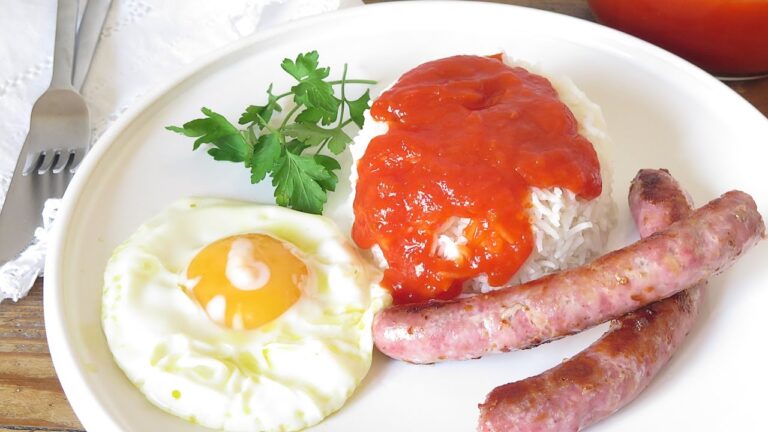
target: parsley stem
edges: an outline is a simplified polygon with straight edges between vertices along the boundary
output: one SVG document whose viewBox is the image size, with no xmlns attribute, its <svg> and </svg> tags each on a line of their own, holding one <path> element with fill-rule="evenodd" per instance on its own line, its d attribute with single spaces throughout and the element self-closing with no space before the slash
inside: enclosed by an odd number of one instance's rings
<svg viewBox="0 0 768 432">
<path fill-rule="evenodd" d="M 281 130 L 285 128 L 288 122 L 293 115 L 301 106 L 302 105 L 296 105 L 287 113 L 279 128 Z"/>
<path fill-rule="evenodd" d="M 346 103 L 345 94 L 345 83 L 347 72 L 347 65 L 345 62 L 343 69 L 342 77 L 341 82 L 341 104 L 339 118 L 339 125 L 341 125 L 345 112 L 345 101 Z"/>
<path fill-rule="evenodd" d="M 335 85 L 347 83 L 348 84 L 362 84 L 373 85 L 378 84 L 378 82 L 374 80 L 351 79 L 346 79 L 344 80 L 339 80 L 327 81 L 328 84 Z M 345 63 L 345 70 L 347 65 Z"/>
<path fill-rule="evenodd" d="M 332 138 L 326 138 L 321 144 L 315 153 L 315 155 L 318 155 L 324 148 L 330 140 Z M 346 126 L 353 122 L 354 121 L 350 118 L 338 125 L 335 129 L 336 130 L 340 130 Z"/>
<path fill-rule="evenodd" d="M 327 81 L 328 84 L 333 85 L 337 85 L 346 83 L 351 84 L 358 84 L 375 85 L 379 83 L 374 80 L 352 79 L 343 79 L 339 80 Z M 294 94 L 293 91 L 289 91 L 275 96 L 275 101 L 276 101 Z M 345 70 L 347 66 L 345 63 Z"/>
<path fill-rule="evenodd" d="M 322 141 L 322 142 L 315 153 L 315 156 L 319 155 L 320 153 L 325 147 L 330 140 L 330 138 L 327 138 Z"/>
<path fill-rule="evenodd" d="M 268 130 L 268 131 L 276 136 L 281 144 L 286 145 L 284 135 L 281 133 L 279 129 L 277 130 L 272 127 L 258 114 L 256 114 L 259 119 L 263 122 L 264 126 L 264 128 Z"/>
<path fill-rule="evenodd" d="M 285 97 L 289 96 L 293 94 L 293 91 L 290 91 L 283 93 L 279 95 L 275 96 L 275 101 L 279 100 Z"/>
</svg>

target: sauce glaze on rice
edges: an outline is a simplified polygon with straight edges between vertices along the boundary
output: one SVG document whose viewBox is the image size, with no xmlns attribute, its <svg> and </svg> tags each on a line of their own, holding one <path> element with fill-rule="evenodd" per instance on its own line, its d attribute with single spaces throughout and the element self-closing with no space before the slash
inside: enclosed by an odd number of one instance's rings
<svg viewBox="0 0 768 432">
<path fill-rule="evenodd" d="M 557 92 L 560 99 L 571 111 L 577 120 L 579 134 L 591 142 L 598 156 L 603 186 L 601 195 L 591 200 L 581 199 L 569 190 L 558 187 L 543 189 L 532 187 L 529 214 L 534 240 L 534 249 L 524 264 L 508 283 L 517 283 L 535 279 L 552 272 L 582 264 L 603 252 L 608 235 L 615 221 L 615 207 L 611 197 L 612 174 L 610 168 L 608 151 L 611 143 L 606 131 L 605 122 L 600 108 L 586 97 L 569 78 L 544 73 L 538 68 L 526 63 L 511 60 L 505 57 L 504 62 L 512 66 L 519 66 L 548 79 Z M 456 217 L 446 223 L 436 239 L 436 252 L 439 256 L 450 259 L 456 258 L 459 251 L 459 246 L 467 241 L 462 232 L 470 220 Z M 363 155 L 371 139 L 388 131 L 387 124 L 367 117 L 364 129 L 360 131 L 351 148 L 354 163 L 351 176 L 353 195 L 357 181 L 357 163 Z M 485 274 L 464 282 L 465 290 L 484 292 L 495 288 L 489 285 Z M 380 248 L 374 246 L 371 250 L 372 256 L 380 268 L 387 268 L 387 263 Z"/>
</svg>

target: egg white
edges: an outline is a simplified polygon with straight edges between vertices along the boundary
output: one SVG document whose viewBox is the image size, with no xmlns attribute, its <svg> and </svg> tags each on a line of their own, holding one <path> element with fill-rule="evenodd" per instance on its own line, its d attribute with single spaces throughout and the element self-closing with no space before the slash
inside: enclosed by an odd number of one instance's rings
<svg viewBox="0 0 768 432">
<path fill-rule="evenodd" d="M 166 411 L 201 425 L 232 431 L 293 431 L 313 425 L 341 407 L 369 370 L 372 356 L 371 324 L 374 313 L 391 301 L 388 293 L 376 283 L 380 275 L 361 258 L 330 219 L 281 208 L 221 199 L 186 199 L 177 202 L 138 229 L 133 236 L 117 249 L 107 264 L 102 305 L 103 330 L 117 364 L 152 403 Z M 291 244 L 310 271 L 299 300 L 277 319 L 254 330 L 236 331 L 215 324 L 179 286 L 188 263 L 201 248 L 221 238 L 245 233 L 264 233 Z"/>
</svg>

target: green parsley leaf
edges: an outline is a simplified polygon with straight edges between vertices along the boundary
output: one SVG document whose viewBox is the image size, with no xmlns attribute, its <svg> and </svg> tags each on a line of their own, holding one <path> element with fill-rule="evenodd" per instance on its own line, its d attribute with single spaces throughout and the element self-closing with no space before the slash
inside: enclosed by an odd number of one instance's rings
<svg viewBox="0 0 768 432">
<path fill-rule="evenodd" d="M 366 90 L 364 94 L 359 98 L 355 100 L 347 100 L 346 102 L 349 108 L 349 113 L 350 117 L 356 125 L 360 128 L 362 128 L 364 123 L 364 112 L 370 108 L 369 101 L 370 103 L 370 90 Z"/>
<path fill-rule="evenodd" d="M 304 54 L 299 54 L 294 62 L 286 58 L 280 66 L 299 82 L 290 89 L 294 95 L 294 102 L 298 105 L 303 105 L 309 108 L 314 108 L 322 113 L 323 124 L 327 125 L 336 120 L 341 101 L 335 97 L 332 85 L 325 81 L 330 72 L 329 68 L 319 68 L 318 60 L 320 55 L 315 51 Z"/>
<path fill-rule="evenodd" d="M 275 134 L 267 134 L 259 137 L 257 143 L 254 147 L 253 154 L 251 161 L 251 182 L 255 184 L 263 180 L 266 176 L 273 168 L 280 156 L 282 151 L 279 139 Z"/>
<path fill-rule="evenodd" d="M 338 178 L 333 171 L 340 170 L 341 166 L 337 160 L 331 157 L 323 155 L 315 155 L 314 158 L 316 162 L 325 167 L 330 175 L 329 179 L 323 180 L 318 180 L 318 182 L 325 190 L 335 191 L 336 186 L 338 182 Z"/>
<path fill-rule="evenodd" d="M 202 112 L 207 118 L 196 119 L 186 123 L 182 127 L 170 126 L 165 129 L 191 137 L 199 137 L 194 143 L 193 149 L 197 149 L 203 144 L 213 144 L 208 153 L 216 160 L 220 160 L 236 162 L 243 162 L 248 159 L 251 149 L 239 130 L 221 115 L 207 108 L 202 108 Z"/>
<path fill-rule="evenodd" d="M 346 148 L 348 144 L 352 142 L 352 138 L 348 135 L 341 129 L 334 129 L 333 135 L 331 139 L 328 143 L 328 147 L 331 152 L 337 155 L 342 153 Z"/>
<path fill-rule="evenodd" d="M 315 108 L 321 112 L 323 116 L 323 124 L 329 124 L 336 120 L 340 103 L 339 99 L 333 96 L 333 89 L 331 85 L 321 80 L 309 79 L 305 79 L 290 89 L 294 94 L 294 102 L 299 105 L 303 105 L 311 108 Z"/>
<path fill-rule="evenodd" d="M 319 122 L 324 118 L 322 110 L 315 108 L 305 108 L 300 114 L 296 116 L 295 121 L 298 123 L 306 123 L 315 124 Z"/>
<path fill-rule="evenodd" d="M 353 139 L 340 128 L 332 128 L 332 129 L 320 127 L 315 124 L 303 123 L 295 123 L 286 126 L 283 130 L 286 136 L 292 137 L 302 141 L 312 146 L 320 144 L 327 139 L 328 141 L 328 148 L 335 154 L 339 154 L 345 150 L 346 146 Z"/>
<path fill-rule="evenodd" d="M 319 55 L 317 51 L 313 51 L 298 55 L 295 61 L 291 61 L 290 59 L 284 59 L 280 66 L 297 80 L 301 81 L 303 79 L 310 77 L 317 78 L 321 80 L 328 77 L 330 70 L 329 68 L 318 68 L 319 64 Z"/>
<path fill-rule="evenodd" d="M 285 145 L 286 150 L 294 154 L 300 155 L 307 148 L 312 147 L 308 143 L 295 139 L 288 141 Z"/>
<path fill-rule="evenodd" d="M 274 112 L 282 112 L 282 107 L 277 102 L 277 97 L 272 92 L 272 87 L 271 83 L 267 90 L 268 100 L 267 104 L 262 106 L 254 105 L 249 106 L 241 116 L 238 122 L 241 125 L 251 124 L 256 123 L 262 130 L 271 119 Z"/>
<path fill-rule="evenodd" d="M 333 133 L 331 129 L 323 128 L 315 124 L 303 123 L 294 123 L 285 126 L 283 129 L 284 135 L 295 138 L 308 144 L 311 146 L 318 145 L 327 138 L 331 138 Z"/>
<path fill-rule="evenodd" d="M 295 155 L 287 151 L 277 163 L 272 178 L 272 184 L 276 187 L 275 192 L 276 202 L 282 206 L 287 206 L 304 212 L 315 214 L 321 214 L 324 205 L 327 200 L 327 195 L 320 182 L 328 182 L 334 175 L 327 170 L 323 165 L 319 163 L 311 156 Z"/>
<path fill-rule="evenodd" d="M 241 133 L 250 147 L 254 148 L 258 141 L 258 137 L 253 127 L 249 127 L 241 131 Z M 246 160 L 246 165 L 250 166 L 248 160 Z"/>
</svg>

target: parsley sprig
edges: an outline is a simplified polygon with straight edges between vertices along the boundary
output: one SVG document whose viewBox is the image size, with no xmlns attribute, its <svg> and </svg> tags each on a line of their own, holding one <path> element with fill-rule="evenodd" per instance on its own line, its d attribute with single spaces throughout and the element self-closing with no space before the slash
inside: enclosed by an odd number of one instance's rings
<svg viewBox="0 0 768 432">
<path fill-rule="evenodd" d="M 248 106 L 238 120 L 240 127 L 233 125 L 223 116 L 205 107 L 201 109 L 205 117 L 192 120 L 181 126 L 167 126 L 168 130 L 194 138 L 194 151 L 206 143 L 208 152 L 215 160 L 242 163 L 250 170 L 252 184 L 258 183 L 270 175 L 277 204 L 308 213 L 321 214 L 327 199 L 327 191 L 334 191 L 338 180 L 336 173 L 342 167 L 335 158 L 324 153 L 325 148 L 333 155 L 340 155 L 353 140 L 344 129 L 352 123 L 362 129 L 364 121 L 363 113 L 370 107 L 370 94 L 368 89 L 358 99 L 347 99 L 346 88 L 349 84 L 374 85 L 376 81 L 347 78 L 347 65 L 344 64 L 341 80 L 329 80 L 330 68 L 319 66 L 319 54 L 315 51 L 297 55 L 296 60 L 284 59 L 280 67 L 297 81 L 286 93 L 274 94 L 272 84 L 267 89 L 266 104 Z M 293 105 L 279 103 L 292 96 Z M 335 86 L 340 89 L 340 97 L 336 97 Z M 285 111 L 282 121 L 277 117 Z"/>
</svg>

